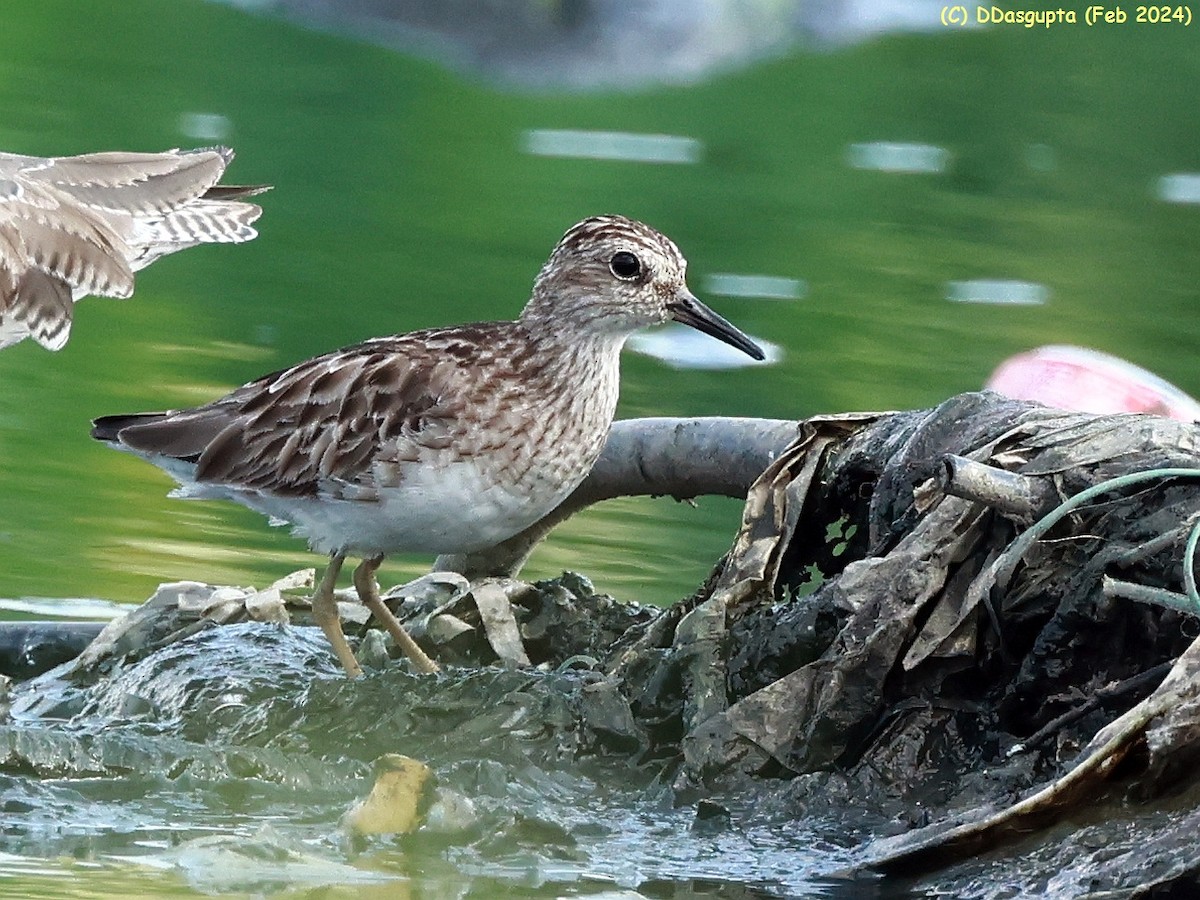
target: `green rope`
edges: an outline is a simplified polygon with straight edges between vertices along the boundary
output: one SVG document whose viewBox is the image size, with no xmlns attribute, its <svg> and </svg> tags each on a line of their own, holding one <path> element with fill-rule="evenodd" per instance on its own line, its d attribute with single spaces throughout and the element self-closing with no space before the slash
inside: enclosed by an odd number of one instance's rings
<svg viewBox="0 0 1200 900">
<path fill-rule="evenodd" d="M 1200 610 L 1200 593 L 1197 589 L 1195 574 L 1195 556 L 1197 545 L 1200 540 L 1200 518 L 1199 516 L 1190 531 L 1186 544 L 1183 561 L 1183 581 L 1186 594 L 1196 608 Z"/>
<path fill-rule="evenodd" d="M 993 583 L 1004 589 L 1025 553 L 1049 530 L 1072 511 L 1096 497 L 1113 490 L 1158 479 L 1175 478 L 1200 478 L 1200 468 L 1159 468 L 1125 475 L 1107 480 L 1084 490 L 1066 500 L 1021 534 L 997 560 L 994 566 L 996 576 Z M 1200 595 L 1197 591 L 1192 564 L 1197 543 L 1200 539 L 1200 520 L 1190 534 L 1184 556 L 1184 582 L 1195 608 L 1200 611 Z"/>
</svg>

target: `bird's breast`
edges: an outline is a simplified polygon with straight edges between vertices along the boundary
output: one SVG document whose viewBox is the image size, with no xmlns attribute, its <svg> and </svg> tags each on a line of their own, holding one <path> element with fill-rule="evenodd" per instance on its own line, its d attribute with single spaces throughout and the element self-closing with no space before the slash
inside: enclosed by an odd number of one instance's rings
<svg viewBox="0 0 1200 900">
<path fill-rule="evenodd" d="M 565 351 L 526 377 L 523 389 L 496 391 L 492 399 L 491 417 L 499 424 L 491 438 L 483 440 L 478 457 L 481 467 L 491 468 L 497 482 L 518 487 L 533 495 L 550 497 L 555 505 L 579 484 L 589 471 L 602 450 L 614 416 L 619 390 L 618 353 L 581 350 Z"/>
</svg>

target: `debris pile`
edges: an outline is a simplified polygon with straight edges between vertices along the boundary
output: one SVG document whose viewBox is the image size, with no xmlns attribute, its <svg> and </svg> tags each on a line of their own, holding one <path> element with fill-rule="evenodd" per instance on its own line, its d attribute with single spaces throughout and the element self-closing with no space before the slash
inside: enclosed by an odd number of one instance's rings
<svg viewBox="0 0 1200 900">
<path fill-rule="evenodd" d="M 934 410 L 818 417 L 804 422 L 749 489 L 742 524 L 729 552 L 695 595 L 665 610 L 617 602 L 574 574 L 538 584 L 437 572 L 384 594 L 406 628 L 445 669 L 439 677 L 407 675 L 380 631 L 368 628 L 351 594 L 339 599 L 368 678 L 345 682 L 328 659 L 307 680 L 295 660 L 226 650 L 205 669 L 228 697 L 229 668 L 254 666 L 258 687 L 242 694 L 244 715 L 213 715 L 203 677 L 169 688 L 173 661 L 211 652 L 217 622 L 302 622 L 310 571 L 259 591 L 169 584 L 121 625 L 114 623 L 76 660 L 13 690 L 14 711 L 28 719 L 65 706 L 51 684 L 73 686 L 75 711 L 126 708 L 130 697 L 170 699 L 154 722 L 178 721 L 184 733 L 202 719 L 213 741 L 313 756 L 348 755 L 363 764 L 398 751 L 444 772 L 483 754 L 548 768 L 597 763 L 617 780 L 632 767 L 724 821 L 737 798 L 797 819 L 839 822 L 843 833 L 872 834 L 860 856 L 863 867 L 916 876 L 955 864 L 964 879 L 987 865 L 973 855 L 1021 839 L 1044 848 L 1022 876 L 1035 885 L 1049 870 L 1114 889 L 1149 879 L 1167 886 L 1198 872 L 1186 835 L 1200 824 L 1200 787 L 1193 776 L 1200 732 L 1200 620 L 1193 558 L 1200 529 L 1200 427 L 1149 415 L 1075 415 L 986 393 L 956 396 Z M 1063 837 L 1045 826 L 1099 809 L 1096 831 Z M 259 624 L 238 633 L 260 642 L 278 625 Z M 1175 814 L 1156 817 L 1156 803 L 1171 794 Z M 352 746 L 330 737 L 352 731 Z"/>
</svg>

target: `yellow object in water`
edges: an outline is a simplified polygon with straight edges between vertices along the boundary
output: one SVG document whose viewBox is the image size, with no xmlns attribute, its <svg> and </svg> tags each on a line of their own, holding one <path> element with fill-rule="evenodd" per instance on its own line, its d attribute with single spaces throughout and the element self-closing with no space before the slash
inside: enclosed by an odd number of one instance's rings
<svg viewBox="0 0 1200 900">
<path fill-rule="evenodd" d="M 399 754 L 386 754 L 375 761 L 376 781 L 369 794 L 349 810 L 343 820 L 343 826 L 352 833 L 359 835 L 413 833 L 422 823 L 434 781 L 433 771 L 424 762 Z"/>
</svg>

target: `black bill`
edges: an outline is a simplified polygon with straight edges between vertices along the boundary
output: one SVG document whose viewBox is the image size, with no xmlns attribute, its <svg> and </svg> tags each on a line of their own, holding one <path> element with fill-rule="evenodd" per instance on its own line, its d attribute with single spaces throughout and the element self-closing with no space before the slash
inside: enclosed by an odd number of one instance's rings
<svg viewBox="0 0 1200 900">
<path fill-rule="evenodd" d="M 682 291 L 667 306 L 670 317 L 674 320 L 718 339 L 760 361 L 766 358 L 761 348 L 740 330 L 687 291 Z"/>
</svg>

